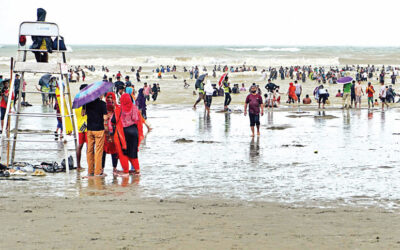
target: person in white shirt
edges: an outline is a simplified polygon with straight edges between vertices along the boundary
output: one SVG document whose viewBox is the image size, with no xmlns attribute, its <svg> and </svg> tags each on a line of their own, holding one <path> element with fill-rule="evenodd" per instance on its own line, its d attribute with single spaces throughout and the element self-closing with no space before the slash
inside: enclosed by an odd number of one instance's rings
<svg viewBox="0 0 400 250">
<path fill-rule="evenodd" d="M 322 108 L 325 109 L 325 107 L 324 107 L 329 96 L 328 90 L 322 85 L 320 85 L 318 91 L 318 97 L 319 95 L 318 102 L 318 107 L 319 109 L 322 101 Z"/>
<path fill-rule="evenodd" d="M 388 109 L 389 106 L 386 101 L 387 88 L 386 87 L 382 81 L 381 85 L 381 88 L 379 93 L 379 97 L 381 101 L 382 105 L 382 112 L 384 109 L 384 105 L 386 105 Z"/>
<path fill-rule="evenodd" d="M 207 82 L 205 86 L 204 87 L 204 91 L 206 96 L 205 97 L 205 102 L 206 104 L 205 107 L 208 115 L 210 113 L 210 109 L 212 101 L 212 97 L 214 92 L 214 89 L 212 85 L 210 80 L 207 80 Z"/>
<path fill-rule="evenodd" d="M 300 103 L 300 97 L 302 93 L 302 86 L 296 79 L 295 84 L 296 89 L 295 91 L 295 95 L 296 93 L 298 103 Z"/>
</svg>

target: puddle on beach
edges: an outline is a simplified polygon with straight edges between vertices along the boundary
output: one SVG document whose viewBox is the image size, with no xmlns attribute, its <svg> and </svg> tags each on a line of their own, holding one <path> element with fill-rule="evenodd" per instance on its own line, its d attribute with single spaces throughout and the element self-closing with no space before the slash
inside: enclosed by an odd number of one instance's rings
<svg viewBox="0 0 400 250">
<path fill-rule="evenodd" d="M 400 206 L 400 192 L 398 164 L 400 159 L 399 148 L 399 136 L 393 135 L 400 132 L 397 122 L 397 111 L 393 109 L 385 112 L 374 110 L 371 114 L 366 110 L 340 110 L 310 111 L 296 119 L 291 118 L 292 110 L 266 113 L 261 119 L 261 137 L 250 138 L 249 119 L 241 114 L 218 113 L 216 108 L 212 111 L 210 116 L 205 116 L 202 107 L 195 111 L 188 106 L 155 105 L 148 107 L 149 121 L 154 130 L 143 141 L 139 154 L 142 176 L 123 179 L 112 177 L 111 157 L 106 158 L 106 172 L 108 176 L 103 180 L 88 180 L 79 178 L 85 176 L 86 172 L 78 174 L 74 170 L 68 175 L 64 173 L 52 174 L 40 178 L 26 177 L 29 181 L 10 181 L 0 180 L 1 196 L 63 196 L 68 197 L 94 195 L 117 195 L 128 192 L 144 197 L 181 198 L 190 197 L 219 198 L 252 201 L 273 201 L 304 204 L 317 204 L 332 203 L 338 205 L 380 206 L 393 209 Z M 61 143 L 44 143 L 40 144 L 20 143 L 17 147 L 16 161 L 29 161 L 33 163 L 44 161 L 61 161 L 63 152 Z M 23 117 L 21 129 L 42 130 L 54 130 L 56 123 L 55 118 L 31 118 Z M 33 135 L 33 138 L 54 140 L 54 136 Z M 41 107 L 24 108 L 25 113 Z M 86 168 L 85 153 L 81 164 Z M 44 149 L 39 151 L 32 151 L 32 147 Z M 285 129 L 267 129 L 281 127 Z M 53 112 L 51 108 L 44 109 Z M 70 149 L 74 148 L 71 142 Z"/>
</svg>

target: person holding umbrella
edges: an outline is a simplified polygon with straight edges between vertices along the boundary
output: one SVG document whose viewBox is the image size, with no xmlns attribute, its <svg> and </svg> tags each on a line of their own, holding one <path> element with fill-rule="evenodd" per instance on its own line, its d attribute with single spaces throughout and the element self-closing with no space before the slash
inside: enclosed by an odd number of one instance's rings
<svg viewBox="0 0 400 250">
<path fill-rule="evenodd" d="M 193 107 L 193 109 L 196 109 L 196 105 L 202 100 L 204 101 L 204 83 L 205 78 L 208 74 L 207 73 L 198 77 L 195 84 L 195 88 L 198 89 L 199 89 L 199 96 L 195 103 Z"/>
<path fill-rule="evenodd" d="M 88 174 L 88 178 L 95 176 L 98 177 L 102 177 L 106 176 L 102 172 L 102 162 L 105 138 L 109 138 L 106 102 L 101 100 L 104 94 L 108 92 L 112 86 L 112 83 L 103 81 L 99 81 L 91 84 L 80 91 L 74 98 L 73 108 L 78 108 L 82 106 L 82 116 L 87 115 L 87 152 Z"/>
</svg>

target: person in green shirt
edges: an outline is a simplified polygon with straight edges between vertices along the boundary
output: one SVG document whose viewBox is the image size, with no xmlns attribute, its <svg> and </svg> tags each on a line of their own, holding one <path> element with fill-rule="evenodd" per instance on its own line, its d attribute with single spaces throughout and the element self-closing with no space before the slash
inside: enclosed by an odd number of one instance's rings
<svg viewBox="0 0 400 250">
<path fill-rule="evenodd" d="M 229 79 L 228 76 L 226 76 L 223 82 L 223 87 L 225 96 L 224 107 L 224 111 L 230 111 L 228 107 L 230 103 L 232 98 L 231 97 L 230 93 L 231 89 L 230 91 L 230 86 L 229 86 L 230 84 L 228 80 Z"/>
<path fill-rule="evenodd" d="M 350 101 L 351 89 L 351 85 L 353 84 L 349 83 L 347 83 L 343 85 L 343 108 L 349 108 L 350 106 Z"/>
</svg>

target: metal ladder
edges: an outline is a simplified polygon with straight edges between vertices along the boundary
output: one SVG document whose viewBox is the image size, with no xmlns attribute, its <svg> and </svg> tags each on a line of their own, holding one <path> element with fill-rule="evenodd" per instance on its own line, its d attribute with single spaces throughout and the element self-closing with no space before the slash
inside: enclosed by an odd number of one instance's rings
<svg viewBox="0 0 400 250">
<path fill-rule="evenodd" d="M 13 166 L 15 157 L 16 146 L 17 142 L 36 142 L 34 143 L 57 142 L 53 140 L 17 140 L 19 132 L 19 123 L 20 117 L 26 116 L 33 117 L 61 117 L 63 126 L 63 144 L 65 159 L 66 172 L 69 173 L 68 150 L 68 142 L 73 140 L 75 144 L 75 153 L 77 149 L 77 126 L 75 116 L 72 107 L 71 95 L 68 78 L 68 66 L 66 63 L 65 51 L 60 50 L 60 44 L 59 46 L 60 37 L 58 25 L 56 23 L 44 22 L 21 22 L 19 29 L 19 38 L 22 36 L 46 36 L 58 39 L 57 49 L 53 50 L 51 56 L 55 56 L 56 62 L 38 63 L 40 62 L 27 62 L 27 52 L 48 52 L 43 50 L 31 49 L 25 45 L 18 44 L 17 57 L 15 63 L 11 62 L 11 73 L 21 73 L 20 84 L 18 96 L 18 100 L 15 100 L 17 105 L 16 113 L 10 113 L 12 98 L 14 91 L 15 80 L 12 80 L 9 89 L 9 95 L 1 138 L 1 161 L 7 165 Z M 21 109 L 22 91 L 25 73 L 38 73 L 56 75 L 61 77 L 57 80 L 57 84 L 60 94 L 60 115 L 52 113 L 22 113 Z M 66 117 L 70 117 L 73 129 L 72 133 L 73 139 L 67 139 L 66 123 L 65 120 Z M 12 117 L 15 117 L 15 127 L 12 131 L 9 127 Z M 27 91 L 24 93 L 41 94 L 44 92 L 38 91 Z M 11 141 L 12 143 L 11 160 L 9 157 L 9 147 Z M 7 156 L 4 158 L 5 150 L 4 143 L 7 142 Z M 69 115 L 65 115 L 65 110 L 64 103 L 66 103 L 67 110 L 69 111 Z M 39 133 L 49 135 L 52 133 Z"/>
</svg>

